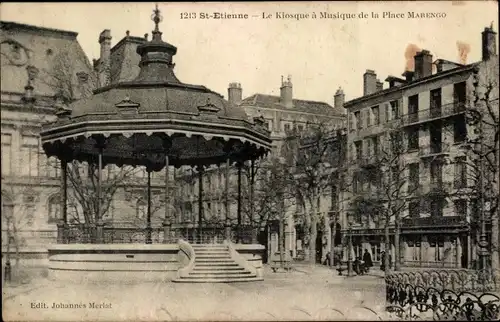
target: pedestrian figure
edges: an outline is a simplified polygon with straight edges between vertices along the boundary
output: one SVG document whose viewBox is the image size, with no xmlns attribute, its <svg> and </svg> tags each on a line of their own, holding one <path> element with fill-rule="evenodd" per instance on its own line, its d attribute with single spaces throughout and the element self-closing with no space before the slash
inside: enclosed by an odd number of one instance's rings
<svg viewBox="0 0 500 322">
<path fill-rule="evenodd" d="M 382 251 L 381 254 L 381 260 L 380 269 L 383 271 L 385 271 L 385 259 L 386 255 L 385 251 Z"/>
<path fill-rule="evenodd" d="M 371 256 L 367 249 L 366 248 L 363 255 L 363 259 L 366 273 L 368 273 L 370 268 L 371 266 L 372 268 L 373 264 Z"/>
</svg>

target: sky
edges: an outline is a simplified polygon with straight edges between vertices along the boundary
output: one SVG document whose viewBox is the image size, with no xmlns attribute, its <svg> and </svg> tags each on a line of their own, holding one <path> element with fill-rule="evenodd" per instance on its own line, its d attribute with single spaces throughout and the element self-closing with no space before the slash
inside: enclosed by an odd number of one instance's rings
<svg viewBox="0 0 500 322">
<path fill-rule="evenodd" d="M 366 69 L 374 70 L 383 82 L 388 75 L 401 76 L 407 64 L 405 56 L 411 56 L 415 49 L 428 49 L 433 55 L 433 59 L 440 58 L 455 61 L 466 58 L 468 63 L 481 60 L 481 32 L 492 23 L 497 32 L 498 22 L 498 5 L 496 1 L 471 1 L 351 2 L 290 2 L 158 3 L 163 19 L 160 25 L 164 40 L 176 46 L 179 50 L 174 58 L 176 75 L 184 83 L 203 85 L 226 96 L 229 82 L 241 82 L 244 98 L 256 93 L 279 95 L 282 76 L 291 76 L 294 98 L 328 102 L 333 105 L 333 96 L 338 88 L 342 87 L 348 100 L 361 96 L 363 89 L 363 74 Z M 148 32 L 150 39 L 154 24 L 151 19 L 154 3 L 131 3 L 0 3 L 0 18 L 4 20 L 78 32 L 78 40 L 89 59 L 99 58 L 98 36 L 103 29 L 111 29 L 112 46 L 122 39 L 128 30 L 132 36 L 142 37 Z M 248 15 L 248 19 L 202 19 L 203 14 L 212 16 L 215 12 Z M 434 17 L 422 18 L 410 16 L 409 12 L 420 13 L 433 13 Z M 330 18 L 321 17 L 321 13 L 328 13 Z"/>
</svg>

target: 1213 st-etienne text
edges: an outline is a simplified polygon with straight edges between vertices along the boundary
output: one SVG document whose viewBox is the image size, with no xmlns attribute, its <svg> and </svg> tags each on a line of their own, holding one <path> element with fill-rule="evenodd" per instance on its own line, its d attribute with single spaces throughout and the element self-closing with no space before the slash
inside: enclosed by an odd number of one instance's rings
<svg viewBox="0 0 500 322">
<path fill-rule="evenodd" d="M 206 12 L 202 12 L 198 13 L 194 12 L 188 13 L 190 12 L 184 12 L 180 13 L 180 19 L 249 19 L 249 15 L 247 14 L 230 13 L 218 12 L 214 12 L 210 13 Z"/>
</svg>

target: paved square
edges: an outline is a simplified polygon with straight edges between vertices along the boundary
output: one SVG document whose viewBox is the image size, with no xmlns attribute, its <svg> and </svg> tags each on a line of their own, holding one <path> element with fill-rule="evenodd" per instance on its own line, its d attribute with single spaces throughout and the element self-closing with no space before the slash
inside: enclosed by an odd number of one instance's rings
<svg viewBox="0 0 500 322">
<path fill-rule="evenodd" d="M 16 288 L 5 288 L 3 299 L 3 316 L 5 320 L 44 320 L 59 321 L 76 320 L 98 321 L 121 320 L 224 320 L 306 320 L 379 319 L 382 315 L 385 299 L 383 279 L 379 276 L 364 276 L 348 278 L 338 276 L 336 272 L 324 267 L 304 267 L 289 273 L 273 273 L 267 269 L 264 281 L 251 283 L 210 284 L 146 283 L 130 284 L 125 283 L 115 284 L 108 283 L 92 284 L 65 284 L 44 279 Z M 70 304 L 80 306 L 70 308 Z"/>
</svg>

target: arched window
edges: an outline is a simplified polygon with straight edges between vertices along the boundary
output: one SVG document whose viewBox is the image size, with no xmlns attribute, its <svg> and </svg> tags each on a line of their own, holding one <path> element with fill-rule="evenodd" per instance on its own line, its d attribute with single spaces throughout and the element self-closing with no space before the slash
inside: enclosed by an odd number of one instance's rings
<svg viewBox="0 0 500 322">
<path fill-rule="evenodd" d="M 4 220 L 9 219 L 9 220 L 13 218 L 14 212 L 14 204 L 11 198 L 7 195 L 3 193 L 1 195 L 1 201 L 2 219 Z"/>
<path fill-rule="evenodd" d="M 145 199 L 139 198 L 136 205 L 136 215 L 137 219 L 143 219 L 146 217 L 147 213 L 147 203 L 143 200 Z"/>
<path fill-rule="evenodd" d="M 54 195 L 49 198 L 48 203 L 48 223 L 57 223 L 61 218 L 61 214 L 60 199 L 59 195 Z"/>
</svg>

